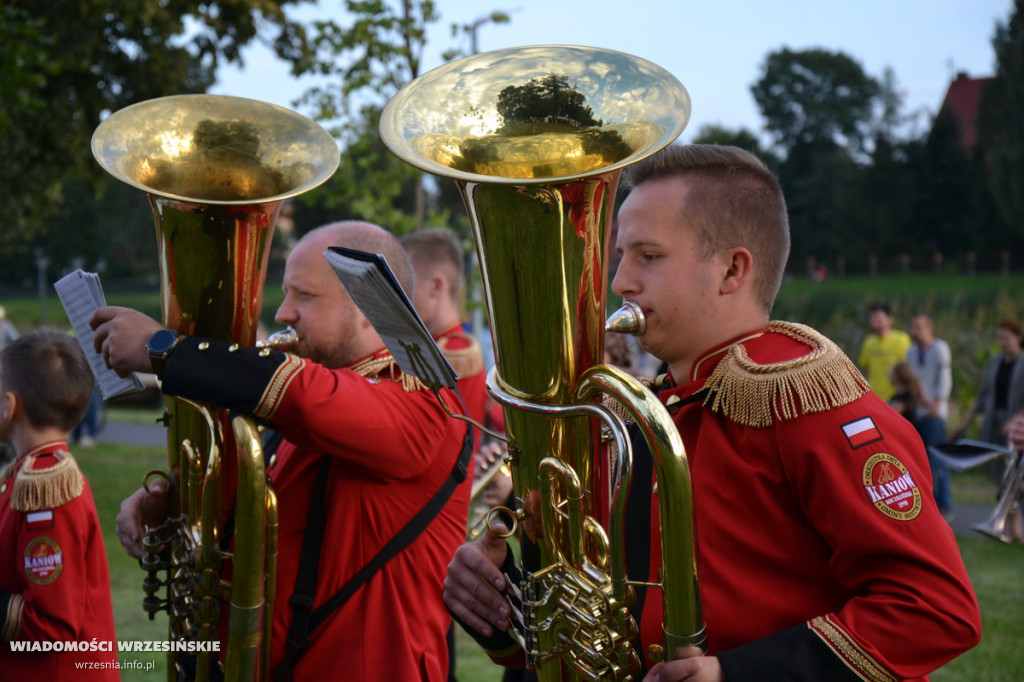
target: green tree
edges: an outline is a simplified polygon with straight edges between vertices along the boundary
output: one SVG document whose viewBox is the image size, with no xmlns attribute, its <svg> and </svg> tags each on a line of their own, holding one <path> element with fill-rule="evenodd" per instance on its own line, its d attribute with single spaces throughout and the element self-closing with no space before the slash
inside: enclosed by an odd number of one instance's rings
<svg viewBox="0 0 1024 682">
<path fill-rule="evenodd" d="M 693 140 L 694 144 L 710 144 L 729 145 L 741 148 L 752 153 L 763 161 L 772 169 L 777 169 L 780 163 L 779 157 L 771 150 L 763 146 L 761 141 L 755 133 L 745 128 L 733 130 L 714 124 L 705 124 L 697 132 Z"/>
<path fill-rule="evenodd" d="M 522 85 L 510 85 L 500 91 L 496 108 L 503 118 L 503 131 L 512 134 L 524 130 L 528 133 L 533 132 L 534 126 L 538 121 L 551 126 L 570 126 L 575 129 L 602 125 L 593 116 L 593 110 L 586 102 L 586 97 L 571 84 L 566 75 L 550 74 L 542 78 L 533 79 Z"/>
<path fill-rule="evenodd" d="M 90 136 L 105 114 L 138 101 L 171 94 L 204 92 L 214 81 L 214 71 L 221 62 L 241 62 L 240 48 L 268 27 L 300 34 L 302 29 L 288 24 L 283 7 L 299 0 L 140 0 L 128 3 L 117 0 L 38 0 L 32 3 L 9 0 L 0 9 L 0 153 L 0 182 L 7 193 L 4 230 L 0 230 L 0 267 L 6 280 L 23 277 L 34 244 L 57 250 L 68 244 L 68 231 L 81 235 L 85 257 L 112 259 L 115 236 L 110 234 L 110 221 L 84 219 L 89 210 L 77 202 L 91 203 L 89 186 L 100 187 L 109 180 L 93 161 L 90 151 Z M 61 216 L 61 210 L 72 196 L 77 204 Z"/>
<path fill-rule="evenodd" d="M 377 125 L 383 108 L 395 93 L 421 74 L 423 53 L 427 43 L 427 27 L 440 19 L 434 0 L 345 0 L 342 4 L 351 22 L 344 25 L 334 20 L 313 22 L 307 38 L 297 38 L 278 52 L 292 61 L 294 76 L 317 76 L 320 83 L 308 89 L 296 103 L 327 126 L 339 140 L 343 149 L 341 165 L 331 181 L 299 199 L 305 206 L 330 206 L 333 216 L 372 220 L 400 234 L 425 225 L 451 224 L 463 210 L 459 197 L 449 191 L 438 191 L 436 187 L 452 185 L 449 181 L 424 180 L 424 174 L 394 156 L 381 141 Z M 472 23 L 451 26 L 452 36 L 466 35 L 471 38 L 471 52 L 476 50 L 476 31 L 483 22 L 508 23 L 508 15 L 497 10 Z M 443 53 L 446 59 L 462 56 L 461 49 L 453 48 Z"/>
<path fill-rule="evenodd" d="M 192 0 L 123 2 L 108 0 L 70 3 L 57 0 L 41 0 L 31 3 L 7 2 L 0 11 L 0 67 L 5 75 L 0 82 L 0 154 L 5 159 L 0 178 L 9 195 L 4 236 L 37 230 L 41 219 L 60 205 L 62 183 L 71 176 L 90 177 L 95 170 L 89 151 L 89 138 L 104 114 L 134 102 L 162 95 L 204 91 L 214 80 L 214 71 L 222 60 L 241 62 L 240 47 L 255 37 L 259 19 L 284 23 L 283 5 L 295 0 L 224 0 L 214 3 Z"/>
<path fill-rule="evenodd" d="M 778 146 L 787 152 L 799 144 L 819 144 L 828 142 L 857 152 L 862 149 L 865 138 L 870 131 L 873 114 L 881 88 L 877 80 L 866 74 L 858 62 L 843 53 L 819 49 L 795 51 L 784 48 L 768 55 L 764 63 L 761 76 L 751 89 L 769 131 Z"/>
<path fill-rule="evenodd" d="M 378 128 L 380 114 L 388 100 L 402 87 L 420 74 L 427 26 L 439 19 L 433 0 L 400 0 L 397 9 L 384 0 L 345 0 L 342 4 L 352 23 L 346 26 L 332 20 L 314 21 L 307 37 L 297 36 L 280 54 L 291 59 L 295 76 L 319 76 L 322 83 L 308 89 L 295 104 L 306 108 L 314 118 L 324 123 L 340 141 L 344 151 L 339 169 L 330 182 L 301 199 L 304 204 L 321 203 L 334 209 L 336 216 L 370 220 L 402 233 L 423 225 L 429 208 L 420 173 L 391 154 L 380 139 Z"/>
<path fill-rule="evenodd" d="M 1001 217 L 1016 235 L 1024 237 L 1024 114 L 1024 0 L 1016 0 L 1007 23 L 998 23 L 992 43 L 996 60 L 995 76 L 982 92 L 978 120 L 980 141 L 990 170 L 992 194 Z"/>
</svg>

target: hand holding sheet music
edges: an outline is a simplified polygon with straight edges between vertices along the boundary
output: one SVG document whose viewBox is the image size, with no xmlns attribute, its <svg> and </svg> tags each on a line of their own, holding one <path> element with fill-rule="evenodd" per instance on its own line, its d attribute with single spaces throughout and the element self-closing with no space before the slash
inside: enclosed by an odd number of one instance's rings
<svg viewBox="0 0 1024 682">
<path fill-rule="evenodd" d="M 331 247 L 323 254 L 356 304 L 371 323 L 404 373 L 415 376 L 435 392 L 443 387 L 454 388 L 458 376 L 434 341 L 392 272 L 383 255 L 339 247 Z"/>
<path fill-rule="evenodd" d="M 133 373 L 126 377 L 121 377 L 113 370 L 107 367 L 102 356 L 95 351 L 93 344 L 94 333 L 88 323 L 93 312 L 98 308 L 106 305 L 105 299 L 98 275 L 78 269 L 56 282 L 54 286 L 77 338 L 88 360 L 104 400 L 117 396 L 142 390 L 144 386 L 138 376 Z"/>
</svg>

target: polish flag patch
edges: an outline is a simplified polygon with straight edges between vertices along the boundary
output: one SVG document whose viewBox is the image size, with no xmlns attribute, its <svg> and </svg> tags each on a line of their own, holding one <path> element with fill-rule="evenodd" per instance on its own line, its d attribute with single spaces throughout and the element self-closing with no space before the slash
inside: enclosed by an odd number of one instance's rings
<svg viewBox="0 0 1024 682">
<path fill-rule="evenodd" d="M 841 426 L 848 441 L 853 449 L 856 449 L 867 444 L 881 440 L 882 436 L 871 417 L 864 417 Z"/>
<path fill-rule="evenodd" d="M 53 510 L 45 510 L 43 511 L 31 512 L 26 514 L 27 530 L 37 530 L 53 528 Z"/>
</svg>

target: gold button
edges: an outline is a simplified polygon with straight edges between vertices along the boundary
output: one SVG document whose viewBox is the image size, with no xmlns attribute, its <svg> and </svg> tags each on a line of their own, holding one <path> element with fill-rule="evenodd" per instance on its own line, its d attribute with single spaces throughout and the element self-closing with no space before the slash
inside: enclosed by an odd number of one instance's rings
<svg viewBox="0 0 1024 682">
<path fill-rule="evenodd" d="M 271 352 L 269 348 L 264 348 L 259 352 L 260 357 L 265 357 L 269 356 Z"/>
<path fill-rule="evenodd" d="M 239 346 L 237 343 L 236 344 L 232 344 L 228 349 L 229 352 L 235 352 L 238 350 Z"/>
<path fill-rule="evenodd" d="M 208 349 L 209 347 L 209 343 L 205 341 L 203 341 L 198 345 L 198 349 L 202 351 Z"/>
</svg>

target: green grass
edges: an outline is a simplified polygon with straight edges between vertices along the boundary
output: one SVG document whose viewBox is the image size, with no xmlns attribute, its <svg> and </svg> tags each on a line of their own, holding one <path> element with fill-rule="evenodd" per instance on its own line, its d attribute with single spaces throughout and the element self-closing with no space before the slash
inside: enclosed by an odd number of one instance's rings
<svg viewBox="0 0 1024 682">
<path fill-rule="evenodd" d="M 115 520 L 121 501 L 140 487 L 143 477 L 148 470 L 166 466 L 166 454 L 162 448 L 103 444 L 91 449 L 76 449 L 75 455 L 93 490 L 103 534 L 111 575 L 111 586 L 117 636 L 119 640 L 167 640 L 167 619 L 161 615 L 151 622 L 141 607 L 143 572 L 137 562 L 123 551 L 115 533 Z M 122 681 L 145 680 L 150 682 L 164 678 L 166 669 L 166 655 L 161 653 L 131 652 L 121 654 L 121 661 L 155 661 L 156 670 L 123 670 Z"/>
<path fill-rule="evenodd" d="M 934 682 L 1020 682 L 1024 676 L 1024 652 L 1020 639 L 1024 629 L 1024 584 L 1020 567 L 1024 564 L 1024 546 L 1018 544 L 1008 545 L 980 536 L 959 538 L 960 549 L 978 599 L 982 617 L 983 635 L 979 645 L 951 662 L 931 676 Z"/>
</svg>

